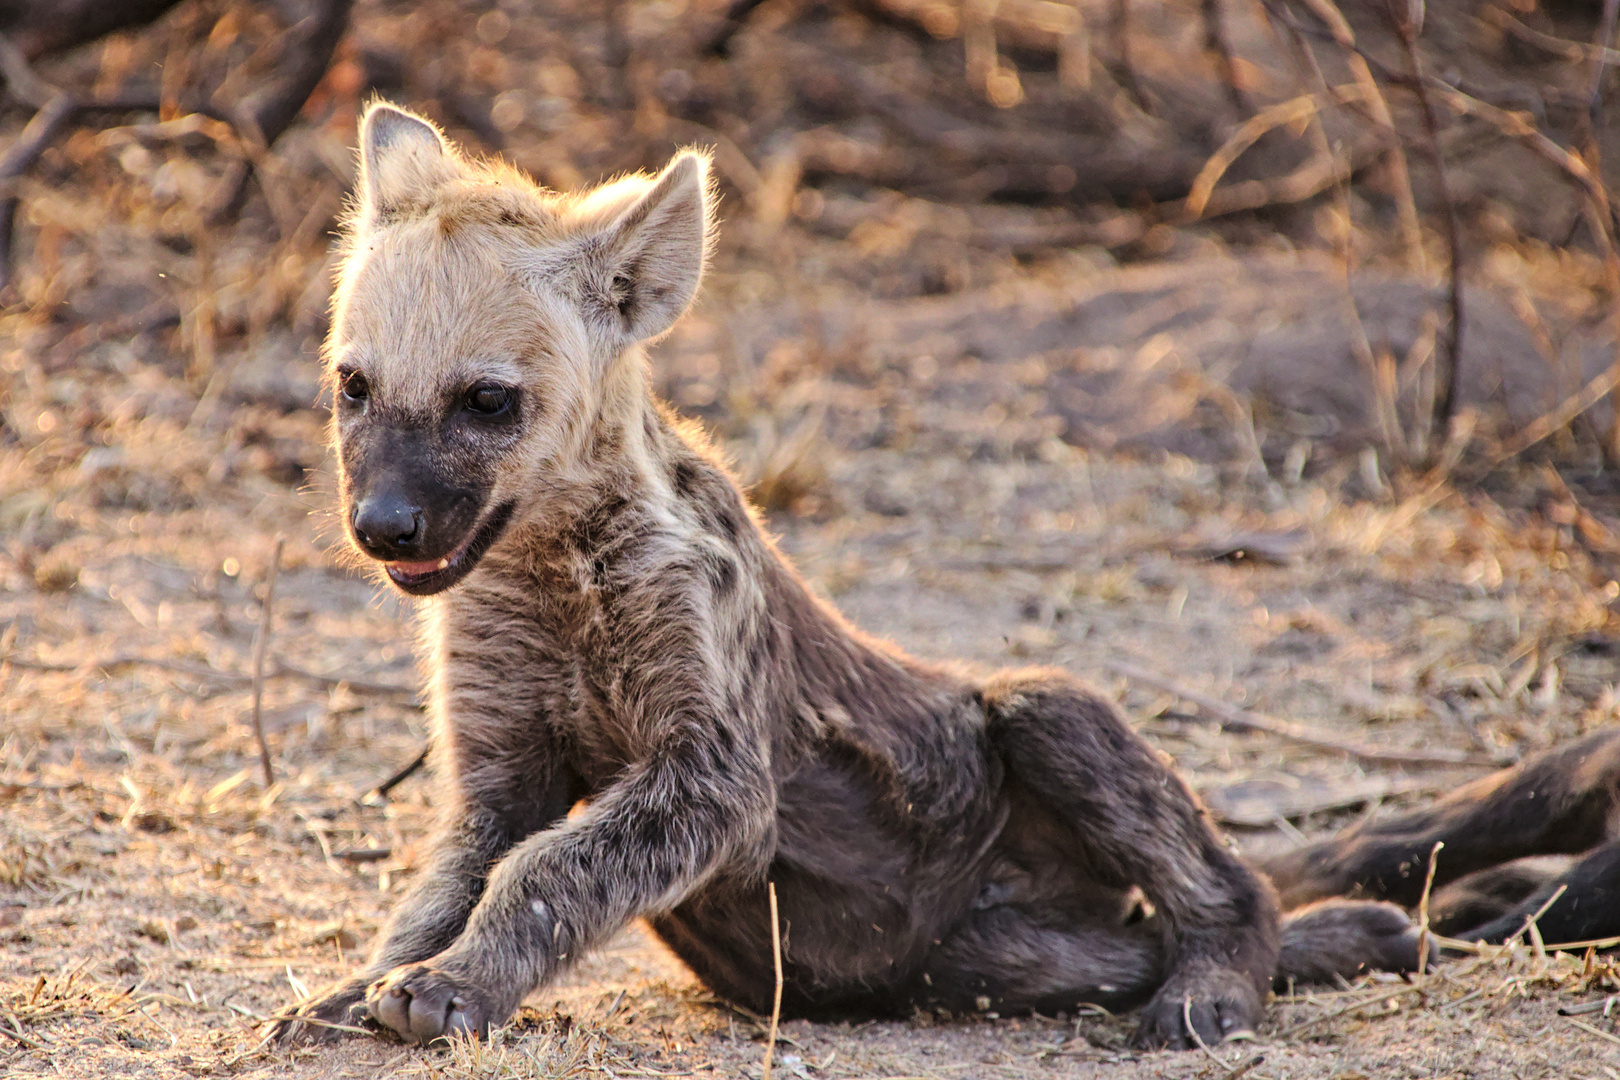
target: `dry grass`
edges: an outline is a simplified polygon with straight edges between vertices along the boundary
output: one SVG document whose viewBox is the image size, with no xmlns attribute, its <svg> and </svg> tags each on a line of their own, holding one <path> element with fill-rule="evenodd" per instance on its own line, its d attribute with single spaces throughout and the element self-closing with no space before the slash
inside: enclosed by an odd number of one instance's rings
<svg viewBox="0 0 1620 1080">
<path fill-rule="evenodd" d="M 1523 211 L 1480 198 L 1478 286 L 1507 297 L 1545 391 L 1528 410 L 1475 401 L 1485 452 L 1420 477 L 1357 450 L 1343 429 L 1371 388 L 1338 378 L 1350 328 L 1311 320 L 1344 304 L 1341 288 L 1305 253 L 1348 224 L 1309 213 L 1187 229 L 1127 230 L 1134 267 L 1051 238 L 1078 235 L 1072 209 L 981 205 L 847 181 L 787 190 L 822 158 L 893 164 L 887 136 L 816 120 L 791 157 L 726 139 L 720 164 L 757 219 L 743 224 L 734 199 L 707 301 L 657 353 L 660 390 L 713 427 L 809 579 L 864 625 L 924 653 L 990 663 L 1057 663 L 1091 675 L 1232 819 L 1244 847 L 1264 851 L 1448 789 L 1479 770 L 1391 764 L 1268 733 L 1220 733 L 1177 695 L 1116 675 L 1120 660 L 1249 715 L 1283 718 L 1320 742 L 1471 759 L 1511 759 L 1620 722 L 1620 514 L 1611 481 L 1585 469 L 1594 440 L 1561 402 L 1597 400 L 1577 355 L 1608 340 L 1602 259 L 1519 234 Z M 72 134 L 25 184 L 19 301 L 0 315 L 0 1072 L 8 1075 L 590 1077 L 759 1076 L 770 1022 L 716 1004 L 644 930 L 633 929 L 532 1001 L 491 1041 L 420 1052 L 366 1039 L 289 1053 L 260 1047 L 259 1019 L 352 966 L 419 865 L 434 803 L 422 777 L 377 800 L 365 795 L 422 747 L 405 605 L 352 574 L 332 549 L 314 344 L 322 324 L 326 235 L 346 183 L 353 105 L 337 86 L 284 141 L 239 227 L 209 226 L 198 206 L 233 161 L 230 144 L 171 124 Z M 776 1077 L 1092 1077 L 1619 1076 L 1613 956 L 1553 951 L 1530 942 L 1453 959 L 1410 983 L 1381 978 L 1280 998 L 1254 1042 L 1184 1056 L 1128 1050 L 1129 1020 L 1082 1009 L 1062 1018 L 918 1017 L 902 1024 L 781 1024 L 771 1066 Z M 598 16 L 584 10 L 451 35 L 442 3 L 402 10 L 361 2 L 363 41 L 412 62 L 407 99 L 465 84 L 507 101 L 512 153 L 564 188 L 706 134 L 662 113 L 650 67 L 616 106 L 592 89 L 592 60 L 569 52 Z M 1377 229 L 1374 205 L 1351 190 L 1348 245 L 1377 294 L 1358 293 L 1371 346 L 1387 357 L 1380 409 L 1408 419 L 1422 400 L 1425 332 L 1404 266 L 1412 239 Z M 278 782 L 262 786 L 251 730 L 255 634 L 277 535 L 285 537 L 261 712 Z M 803 29 L 924 78 L 937 55 L 843 17 Z M 128 45 L 122 63 L 146 65 L 212 30 L 223 2 Z M 780 67 L 755 50 L 736 80 L 763 111 L 783 101 Z M 1271 376 L 1294 369 L 1335 403 L 1314 412 L 1281 392 Z M 1280 336 L 1286 364 L 1253 378 L 1244 357 Z M 631 36 L 655 41 L 668 11 L 637 8 Z M 1462 171 L 1488 187 L 1510 171 L 1490 156 Z M 1177 58 L 1174 25 L 1135 62 Z M 64 62 L 92 76 L 111 53 Z"/>
</svg>

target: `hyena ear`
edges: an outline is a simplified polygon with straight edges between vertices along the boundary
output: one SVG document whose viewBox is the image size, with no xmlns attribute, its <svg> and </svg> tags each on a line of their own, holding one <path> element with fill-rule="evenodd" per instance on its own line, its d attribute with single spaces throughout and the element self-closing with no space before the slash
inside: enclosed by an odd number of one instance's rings
<svg viewBox="0 0 1620 1080">
<path fill-rule="evenodd" d="M 686 151 L 679 153 L 644 196 L 620 216 L 611 229 L 608 247 L 612 276 L 609 290 L 628 338 L 638 340 L 655 337 L 670 329 L 695 297 L 708 254 L 710 239 L 708 159 L 697 152 Z"/>
<path fill-rule="evenodd" d="M 425 205 L 443 184 L 457 175 L 457 159 L 435 127 L 422 117 L 383 102 L 376 102 L 365 111 L 360 130 L 360 220 L 367 225 L 376 225 L 408 208 Z"/>
</svg>

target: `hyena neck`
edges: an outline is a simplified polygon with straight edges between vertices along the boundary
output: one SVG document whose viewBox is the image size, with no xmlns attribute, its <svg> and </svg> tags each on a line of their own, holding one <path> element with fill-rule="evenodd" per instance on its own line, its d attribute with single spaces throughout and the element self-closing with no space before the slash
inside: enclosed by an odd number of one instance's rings
<svg viewBox="0 0 1620 1080">
<path fill-rule="evenodd" d="M 556 550 L 585 536 L 600 535 L 603 527 L 624 525 L 643 535 L 662 534 L 667 542 L 669 530 L 647 527 L 658 523 L 682 534 L 681 518 L 691 519 L 686 505 L 695 493 L 690 479 L 701 472 L 705 499 L 730 504 L 719 519 L 712 512 L 707 518 L 708 528 L 721 525 L 736 537 L 756 533 L 742 497 L 697 425 L 680 420 L 651 394 L 645 357 L 638 344 L 611 362 L 578 415 L 566 450 L 555 458 L 536 486 L 545 493 L 521 515 L 527 536 L 519 545 L 530 550 Z"/>
<path fill-rule="evenodd" d="M 567 449 L 557 459 L 545 485 L 563 505 L 546 509 L 545 515 L 561 527 L 568 518 L 592 511 L 606 490 L 622 495 L 656 488 L 665 444 L 658 407 L 649 390 L 645 358 L 639 345 L 631 347 L 609 364 L 598 384 L 591 390 L 586 408 L 582 410 Z"/>
</svg>

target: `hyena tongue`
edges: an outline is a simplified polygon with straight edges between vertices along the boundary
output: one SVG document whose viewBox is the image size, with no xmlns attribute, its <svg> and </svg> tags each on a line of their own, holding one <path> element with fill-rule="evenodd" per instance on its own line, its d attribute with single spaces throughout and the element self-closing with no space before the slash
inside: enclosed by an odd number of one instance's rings
<svg viewBox="0 0 1620 1080">
<path fill-rule="evenodd" d="M 448 567 L 451 561 L 449 558 L 442 558 L 438 560 L 419 562 L 393 561 L 386 564 L 391 568 L 404 575 L 415 576 L 425 574 Z"/>
</svg>

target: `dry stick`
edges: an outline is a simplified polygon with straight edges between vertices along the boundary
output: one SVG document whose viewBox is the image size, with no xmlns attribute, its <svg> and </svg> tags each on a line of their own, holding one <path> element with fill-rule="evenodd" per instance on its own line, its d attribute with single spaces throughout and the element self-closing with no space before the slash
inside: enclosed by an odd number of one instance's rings
<svg viewBox="0 0 1620 1080">
<path fill-rule="evenodd" d="M 1233 1067 L 1222 1076 L 1219 1080 L 1237 1080 L 1266 1061 L 1264 1054 L 1256 1054 L 1245 1061 Z"/>
<path fill-rule="evenodd" d="M 1388 133 L 1389 166 L 1403 235 L 1411 268 L 1421 273 L 1426 265 L 1422 244 L 1421 226 L 1411 186 L 1410 171 L 1400 133 L 1395 127 L 1387 100 L 1355 43 L 1353 31 L 1333 0 L 1304 0 L 1305 4 L 1327 28 L 1332 39 L 1348 51 L 1349 66 L 1366 102 L 1366 117 Z M 1303 30 L 1285 13 L 1282 21 L 1298 36 Z M 1267 3 L 1268 9 L 1276 13 L 1276 7 Z"/>
<path fill-rule="evenodd" d="M 1287 1028 L 1272 1036 L 1272 1041 L 1279 1042 L 1326 1022 L 1332 1021 L 1358 1009 L 1381 1004 L 1420 990 L 1420 986 L 1410 985 L 1388 992 L 1375 995 L 1349 1004 L 1331 1013 L 1325 1013 Z"/>
<path fill-rule="evenodd" d="M 1567 1018 L 1571 1024 L 1589 1033 L 1618 1044 L 1620 1044 L 1620 1038 L 1579 1020 L 1572 1018 Z"/>
<path fill-rule="evenodd" d="M 1266 8 L 1283 24 L 1298 33 L 1329 38 L 1359 56 L 1389 84 L 1411 88 L 1421 84 L 1454 112 L 1488 122 L 1504 135 L 1514 139 L 1558 169 L 1586 194 L 1591 227 L 1603 246 L 1606 269 L 1619 312 L 1620 305 L 1620 238 L 1616 237 L 1610 199 L 1606 187 L 1587 162 L 1543 133 L 1524 113 L 1507 110 L 1478 99 L 1430 75 L 1404 76 L 1391 70 L 1346 37 L 1300 23 L 1289 10 L 1269 1 Z M 1616 396 L 1620 398 L 1620 334 L 1616 335 L 1616 356 L 1612 367 Z M 1606 460 L 1620 464 L 1620 443 L 1602 446 Z M 1306 0 L 1313 11 L 1330 0 Z M 1616 424 L 1611 429 L 1611 441 L 1620 439 Z M 1620 400 L 1616 401 L 1616 417 L 1620 419 Z"/>
<path fill-rule="evenodd" d="M 21 49 L 7 35 L 0 35 L 0 77 L 4 78 L 8 90 L 21 102 L 41 109 L 62 91 L 37 75 Z"/>
<path fill-rule="evenodd" d="M 1234 55 L 1224 24 L 1221 0 L 1201 0 L 1200 8 L 1205 38 L 1205 49 L 1215 54 L 1220 77 L 1229 100 L 1240 115 L 1250 111 L 1250 106 L 1239 84 L 1239 79 Z"/>
<path fill-rule="evenodd" d="M 1352 209 L 1344 182 L 1333 185 L 1335 202 L 1343 224 L 1343 231 L 1335 230 L 1332 242 L 1343 277 L 1343 300 L 1352 353 L 1365 374 L 1373 393 L 1373 413 L 1387 453 L 1396 461 L 1404 463 L 1409 458 L 1394 399 L 1382 391 L 1386 381 L 1380 378 L 1378 361 L 1373 352 L 1354 294 L 1354 258 Z M 1312 50 L 1302 34 L 1296 29 L 1292 31 L 1296 63 L 1310 74 L 1307 79 L 1331 94 L 1331 89 Z M 1310 118 L 1309 131 L 1317 156 L 1334 157 L 1320 113 L 1316 111 Z M 1316 0 L 1326 12 L 1343 24 L 1343 17 L 1331 0 Z M 1347 37 L 1350 33 L 1347 24 L 1340 32 Z"/>
<path fill-rule="evenodd" d="M 1480 19 L 1506 32 L 1524 43 L 1536 46 L 1572 62 L 1593 61 L 1600 60 L 1607 64 L 1620 65 L 1620 52 L 1600 44 L 1592 45 L 1543 33 L 1528 26 L 1501 7 L 1487 7 L 1481 14 Z"/>
<path fill-rule="evenodd" d="M 1445 845 L 1443 841 L 1437 841 L 1431 850 L 1428 862 L 1426 878 L 1419 904 L 1418 966 L 1417 975 L 1421 981 L 1426 971 L 1429 943 L 1429 903 L 1436 871 L 1438 855 Z"/>
<path fill-rule="evenodd" d="M 266 581 L 266 592 L 262 607 L 261 620 L 255 649 L 252 694 L 252 726 L 259 753 L 265 787 L 270 788 L 274 783 L 273 767 L 263 731 L 261 711 L 264 677 L 264 663 L 271 635 L 275 587 L 284 545 L 284 537 L 277 536 Z"/>
<path fill-rule="evenodd" d="M 1603 244 L 1606 269 L 1611 282 L 1620 281 L 1620 254 L 1617 249 L 1609 194 L 1601 179 L 1583 158 L 1555 142 L 1526 118 L 1526 114 L 1503 109 L 1474 97 L 1428 76 L 1426 83 L 1448 107 L 1461 115 L 1469 115 L 1489 123 L 1503 134 L 1518 141 L 1566 175 L 1587 196 L 1589 217 L 1594 233 Z M 1620 372 L 1620 356 L 1616 356 L 1616 370 Z M 1620 302 L 1620 288 L 1616 288 L 1617 302 Z"/>
<path fill-rule="evenodd" d="M 1298 725 L 1258 715 L 1192 689 L 1133 663 L 1105 658 L 1103 665 L 1128 679 L 1147 684 L 1196 705 L 1226 729 L 1241 732 L 1265 732 L 1293 742 L 1346 754 L 1370 763 L 1434 765 L 1499 768 L 1499 763 L 1460 753 L 1437 751 L 1420 752 L 1378 748 L 1350 740 L 1315 734 Z"/>
<path fill-rule="evenodd" d="M 74 664 L 46 662 L 12 654 L 0 654 L 0 662 L 24 669 L 51 672 L 68 672 L 109 671 L 120 667 L 145 666 L 211 680 L 230 686 L 250 687 L 254 676 L 218 670 L 200 665 L 154 657 L 131 655 L 116 656 Z M 264 679 L 297 678 L 330 688 L 344 687 L 354 691 L 384 694 L 414 695 L 416 691 L 411 686 L 318 673 L 277 660 L 274 667 L 264 673 Z"/>
<path fill-rule="evenodd" d="M 1390 0 L 1390 15 L 1407 61 L 1423 121 L 1430 164 L 1434 171 L 1435 196 L 1439 204 L 1448 252 L 1450 326 L 1443 370 L 1437 371 L 1439 391 L 1431 420 L 1432 446 L 1438 451 L 1448 438 L 1456 406 L 1457 383 L 1463 336 L 1462 262 L 1460 232 L 1440 146 L 1438 117 L 1427 89 L 1416 44 L 1422 30 L 1422 7 L 1417 5 L 1417 18 L 1410 17 L 1411 7 L 1399 8 L 1400 0 Z"/>
<path fill-rule="evenodd" d="M 1603 83 L 1606 66 L 1612 62 L 1608 54 L 1615 37 L 1617 23 L 1620 19 L 1620 0 L 1605 0 L 1602 17 L 1591 57 L 1593 65 L 1589 94 L 1588 114 L 1592 128 L 1596 128 L 1601 107 Z"/>
<path fill-rule="evenodd" d="M 1600 121 L 1604 78 L 1609 60 L 1606 55 L 1599 53 L 1592 58 L 1592 76 L 1588 108 L 1583 119 L 1584 136 L 1581 156 L 1601 184 L 1602 174 L 1602 145 L 1596 134 Z M 1605 0 L 1603 15 L 1596 44 L 1605 48 L 1613 43 L 1620 14 L 1620 0 Z M 1614 410 L 1609 431 L 1603 447 L 1605 460 L 1611 467 L 1620 462 L 1620 394 L 1614 400 Z M 1610 291 L 1615 295 L 1616 306 L 1620 310 L 1620 267 L 1611 258 L 1608 262 Z M 1620 314 L 1616 314 L 1616 339 L 1620 341 Z M 1609 233 L 1612 239 L 1614 228 L 1610 217 Z M 1620 353 L 1617 353 L 1616 366 L 1620 368 Z M 1612 243 L 1608 247 L 1612 253 L 1614 247 Z"/>
<path fill-rule="evenodd" d="M 768 893 L 771 918 L 775 980 L 773 1004 L 766 1047 L 762 1067 L 762 1080 L 770 1080 L 773 1055 L 777 1037 L 783 988 L 783 975 L 778 905 L 775 887 L 773 881 L 768 883 Z"/>
<path fill-rule="evenodd" d="M 424 766 L 428 758 L 431 746 L 425 746 L 412 760 L 385 780 L 374 787 L 368 794 L 374 794 L 379 797 L 386 798 L 394 788 L 407 779 Z"/>
<path fill-rule="evenodd" d="M 1566 1016 L 1584 1015 L 1593 1012 L 1604 1012 L 1606 1016 L 1620 1000 L 1620 994 L 1611 994 L 1605 999 L 1573 1006 L 1561 1006 L 1557 1011 L 1559 1015 Z"/>
<path fill-rule="evenodd" d="M 1490 460 L 1495 465 L 1513 457 L 1565 427 L 1620 385 L 1620 363 L 1596 375 L 1578 391 L 1568 397 L 1552 410 L 1534 420 L 1494 453 Z"/>
<path fill-rule="evenodd" d="M 1130 57 L 1129 40 L 1131 31 L 1130 22 L 1129 0 L 1114 0 L 1113 16 L 1111 26 L 1115 49 L 1120 67 L 1120 82 L 1138 109 L 1151 116 L 1152 109 L 1136 76 Z"/>
<path fill-rule="evenodd" d="M 1193 181 L 1183 205 L 1185 215 L 1194 220 L 1202 216 L 1218 183 L 1234 162 L 1265 134 L 1279 127 L 1299 124 L 1308 120 L 1316 113 L 1318 106 L 1314 95 L 1305 94 L 1281 103 L 1270 106 L 1246 120 L 1207 161 Z"/>
<path fill-rule="evenodd" d="M 1217 1065 L 1224 1070 L 1230 1071 L 1230 1066 L 1213 1052 L 1196 1029 L 1191 1018 L 1191 994 L 1185 994 L 1183 1002 L 1183 1017 L 1184 1027 L 1199 1049 Z"/>
<path fill-rule="evenodd" d="M 12 185 L 34 162 L 78 109 L 80 103 L 69 93 L 60 93 L 54 97 L 34 115 L 0 161 L 0 185 L 7 189 L 0 197 L 0 290 L 9 285 L 11 277 L 11 262 L 10 251 L 14 234 L 16 214 L 20 200 Z"/>
<path fill-rule="evenodd" d="M 1479 956 L 1498 953 L 1506 947 L 1482 942 L 1448 937 L 1436 934 L 1432 937 L 1436 944 L 1451 951 Z M 1620 946 L 1620 937 L 1612 937 L 1569 942 L 1557 942 L 1543 946 L 1548 952 L 1572 952 L 1589 949 L 1603 951 Z M 1522 934 L 1526 931 L 1522 930 L 1518 934 Z"/>
<path fill-rule="evenodd" d="M 1387 101 L 1370 69 L 1358 53 L 1350 52 L 1347 61 L 1357 82 L 1363 89 L 1369 114 L 1374 123 L 1389 132 L 1387 169 L 1393 188 L 1409 269 L 1420 275 L 1426 274 L 1427 260 L 1423 246 L 1421 221 L 1417 209 L 1411 181 L 1410 166 L 1400 134 L 1396 128 Z"/>
<path fill-rule="evenodd" d="M 1568 888 L 1567 884 L 1561 884 L 1554 892 L 1526 921 L 1524 927 L 1513 937 L 1519 937 L 1528 934 L 1534 943 L 1538 959 L 1544 958 L 1546 947 L 1540 935 L 1538 924 L 1539 920 L 1556 902 Z"/>
</svg>

